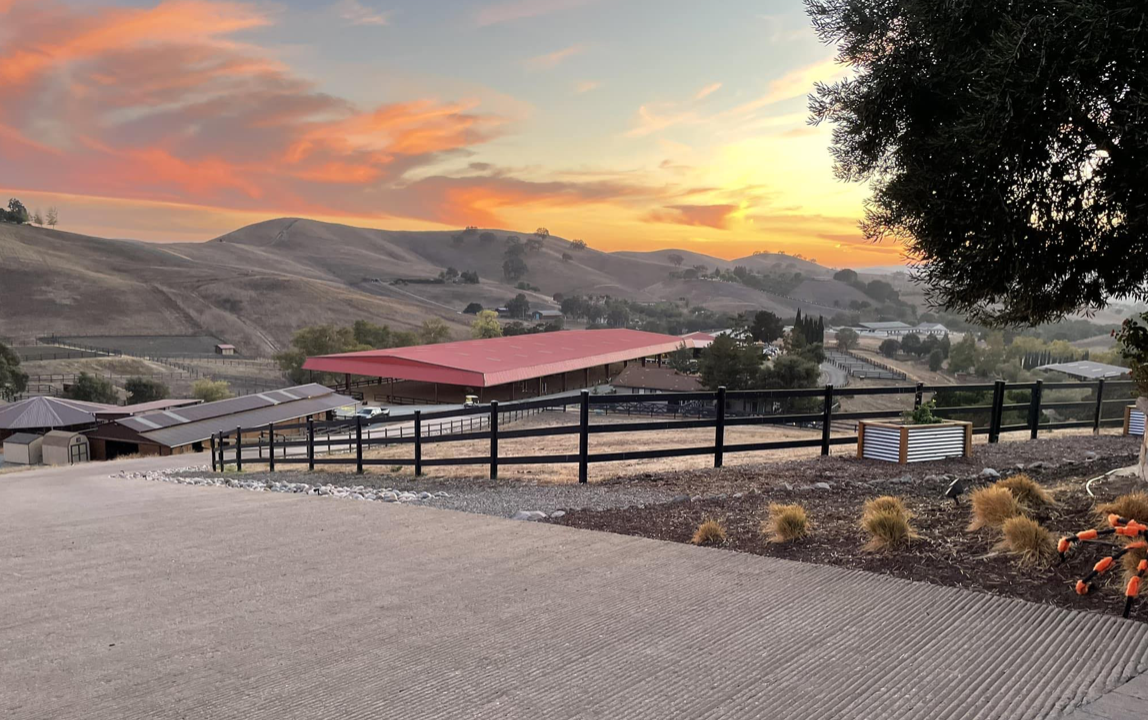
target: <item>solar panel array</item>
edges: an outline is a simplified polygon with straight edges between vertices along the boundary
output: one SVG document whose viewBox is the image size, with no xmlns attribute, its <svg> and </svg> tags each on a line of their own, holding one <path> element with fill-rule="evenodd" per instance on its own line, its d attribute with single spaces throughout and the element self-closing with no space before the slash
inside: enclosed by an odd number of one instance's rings
<svg viewBox="0 0 1148 720">
<path fill-rule="evenodd" d="M 145 432 L 269 407 L 288 402 L 333 394 L 331 389 L 318 384 L 309 384 L 279 390 L 233 398 L 204 404 L 159 411 L 122 419 L 117 422 L 139 432 Z"/>
</svg>

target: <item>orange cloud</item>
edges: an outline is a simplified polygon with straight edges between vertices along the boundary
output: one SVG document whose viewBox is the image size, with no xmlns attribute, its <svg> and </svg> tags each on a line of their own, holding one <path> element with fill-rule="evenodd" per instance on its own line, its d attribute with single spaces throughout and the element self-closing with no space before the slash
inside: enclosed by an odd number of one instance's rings
<svg viewBox="0 0 1148 720">
<path fill-rule="evenodd" d="M 543 55 L 531 58 L 526 61 L 527 67 L 537 70 L 552 69 L 564 61 L 569 58 L 585 52 L 586 48 L 583 44 L 577 44 Z"/>
<path fill-rule="evenodd" d="M 738 210 L 738 205 L 720 204 L 718 205 L 673 205 L 650 213 L 646 218 L 647 222 L 665 223 L 721 229 L 728 228 L 731 215 Z"/>
<path fill-rule="evenodd" d="M 377 192 L 403 180 L 407 173 L 491 140 L 498 132 L 502 118 L 477 112 L 473 105 L 420 99 L 363 109 L 321 91 L 258 48 L 234 41 L 234 33 L 270 22 L 249 6 L 204 0 L 170 0 L 150 9 L 107 8 L 80 12 L 70 6 L 19 0 L 5 19 L 13 41 L 0 47 L 0 75 L 11 88 L 0 110 L 0 162 L 18 159 L 24 184 L 63 193 L 111 193 L 132 198 L 180 202 L 191 200 L 242 210 L 261 209 L 296 215 L 304 206 L 325 214 L 367 215 L 375 212 Z M 56 90 L 63 83 L 69 88 L 62 101 Z"/>
</svg>

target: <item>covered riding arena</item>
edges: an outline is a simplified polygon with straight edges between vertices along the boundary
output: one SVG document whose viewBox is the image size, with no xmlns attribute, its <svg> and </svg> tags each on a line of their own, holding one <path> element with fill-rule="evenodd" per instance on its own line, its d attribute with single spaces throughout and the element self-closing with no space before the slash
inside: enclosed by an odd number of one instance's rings
<svg viewBox="0 0 1148 720">
<path fill-rule="evenodd" d="M 363 393 L 365 401 L 392 404 L 452 404 L 462 402 L 467 395 L 477 395 L 480 402 L 507 401 L 551 395 L 607 384 L 631 363 L 661 365 L 663 357 L 684 345 L 680 337 L 626 329 L 566 331 L 369 351 L 309 358 L 303 367 L 311 371 L 337 374 L 350 392 Z"/>
</svg>

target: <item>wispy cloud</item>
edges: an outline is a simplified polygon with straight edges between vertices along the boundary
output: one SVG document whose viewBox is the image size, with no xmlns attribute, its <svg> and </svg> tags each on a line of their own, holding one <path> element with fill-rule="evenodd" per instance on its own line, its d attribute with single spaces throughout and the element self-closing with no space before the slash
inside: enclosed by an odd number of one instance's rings
<svg viewBox="0 0 1148 720">
<path fill-rule="evenodd" d="M 698 101 L 702 100 L 716 92 L 723 87 L 723 83 L 717 82 L 703 88 L 695 95 L 694 99 Z"/>
<path fill-rule="evenodd" d="M 604 0 L 507 0 L 488 5 L 480 9 L 476 15 L 476 21 L 479 26 L 483 27 L 548 15 L 599 3 Z"/>
<path fill-rule="evenodd" d="M 586 50 L 585 44 L 576 44 L 565 48 L 546 54 L 530 58 L 524 62 L 528 67 L 535 70 L 541 70 L 552 69 L 571 57 L 581 54 Z"/>
<path fill-rule="evenodd" d="M 355 25 L 365 25 L 384 26 L 389 24 L 390 14 L 367 6 L 356 0 L 340 0 L 334 6 L 335 12 L 344 20 Z"/>
<path fill-rule="evenodd" d="M 591 92 L 599 88 L 601 84 L 597 81 L 591 81 L 587 80 L 576 83 L 575 88 L 576 93 L 581 94 Z"/>
<path fill-rule="evenodd" d="M 811 92 L 816 82 L 834 80 L 846 75 L 848 70 L 831 58 L 789 72 L 770 82 L 764 94 L 752 100 L 722 111 L 705 113 L 699 103 L 720 89 L 722 85 L 717 83 L 704 87 L 689 100 L 677 102 L 650 103 L 640 106 L 636 125 L 627 133 L 627 137 L 645 137 L 676 126 L 716 125 L 722 123 L 754 121 L 758 111 L 781 102 L 804 96 Z"/>
</svg>

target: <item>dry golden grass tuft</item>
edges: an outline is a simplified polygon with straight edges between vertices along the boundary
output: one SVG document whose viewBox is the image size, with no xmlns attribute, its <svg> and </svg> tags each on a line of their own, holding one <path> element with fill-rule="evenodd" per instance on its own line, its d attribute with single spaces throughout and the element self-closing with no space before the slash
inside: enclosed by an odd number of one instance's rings
<svg viewBox="0 0 1148 720">
<path fill-rule="evenodd" d="M 1016 516 L 1007 520 L 1002 527 L 1003 538 L 997 547 L 1016 555 L 1023 564 L 1042 564 L 1056 554 L 1056 541 L 1052 534 L 1037 521 L 1023 516 Z"/>
<path fill-rule="evenodd" d="M 994 486 L 1008 489 L 1021 505 L 1034 509 L 1051 506 L 1055 503 L 1049 492 L 1042 486 L 1026 474 L 1021 473 L 998 481 Z"/>
<path fill-rule="evenodd" d="M 726 531 L 724 527 L 720 522 L 711 519 L 705 521 L 699 525 L 691 541 L 694 545 L 713 545 L 724 543 L 727 537 Z"/>
<path fill-rule="evenodd" d="M 1101 504 L 1097 509 L 1098 513 L 1105 518 L 1112 513 L 1127 519 L 1137 520 L 1142 523 L 1148 523 L 1148 493 L 1136 492 L 1118 497 L 1112 502 Z"/>
<path fill-rule="evenodd" d="M 1129 579 L 1136 574 L 1140 562 L 1148 557 L 1148 552 L 1142 548 L 1130 549 L 1123 557 L 1122 560 L 1124 583 L 1125 587 Z"/>
<path fill-rule="evenodd" d="M 867 515 L 884 512 L 898 512 L 902 514 L 907 518 L 911 517 L 911 513 L 908 512 L 900 498 L 893 496 L 883 496 L 876 498 L 870 499 L 865 502 L 863 511 L 863 515 Z"/>
<path fill-rule="evenodd" d="M 973 519 L 968 527 L 969 532 L 987 528 L 1001 528 L 1007 520 L 1020 514 L 1020 508 L 1016 498 L 1007 487 L 994 486 L 979 489 L 970 494 L 970 499 L 973 515 Z"/>
<path fill-rule="evenodd" d="M 810 526 L 804 507 L 798 504 L 785 505 L 781 504 L 770 504 L 769 509 L 769 520 L 762 527 L 762 532 L 767 535 L 770 542 L 779 543 L 787 542 L 803 538 L 809 534 Z"/>
<path fill-rule="evenodd" d="M 907 513 L 886 507 L 886 508 L 864 513 L 861 522 L 863 528 L 871 537 L 863 549 L 872 552 L 893 549 L 906 545 L 917 536 L 910 523 Z"/>
</svg>

